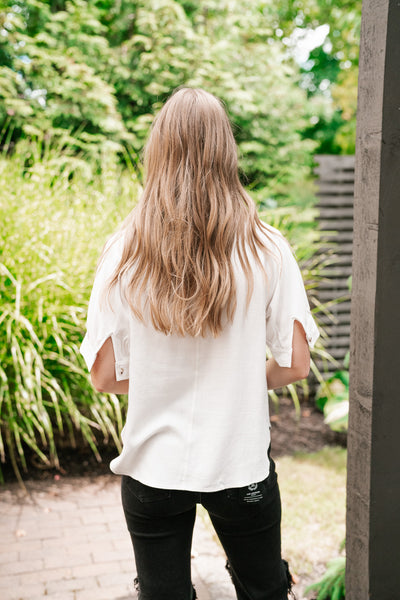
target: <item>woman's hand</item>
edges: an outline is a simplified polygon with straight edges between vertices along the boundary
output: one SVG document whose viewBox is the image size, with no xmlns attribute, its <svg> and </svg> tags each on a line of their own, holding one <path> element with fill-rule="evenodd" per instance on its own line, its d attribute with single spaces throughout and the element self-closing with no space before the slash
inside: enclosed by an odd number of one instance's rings
<svg viewBox="0 0 400 600">
<path fill-rule="evenodd" d="M 292 358 L 291 367 L 280 367 L 274 358 L 268 359 L 266 363 L 266 373 L 268 389 L 273 389 L 285 386 L 305 378 L 308 376 L 310 368 L 310 355 L 305 333 L 303 327 L 298 321 L 294 321 L 292 344 Z"/>
<path fill-rule="evenodd" d="M 117 381 L 115 375 L 115 358 L 113 346 L 111 338 L 108 338 L 104 343 L 98 353 L 95 361 L 90 372 L 92 384 L 98 392 L 117 394 L 127 394 L 129 389 L 129 379 Z"/>
</svg>

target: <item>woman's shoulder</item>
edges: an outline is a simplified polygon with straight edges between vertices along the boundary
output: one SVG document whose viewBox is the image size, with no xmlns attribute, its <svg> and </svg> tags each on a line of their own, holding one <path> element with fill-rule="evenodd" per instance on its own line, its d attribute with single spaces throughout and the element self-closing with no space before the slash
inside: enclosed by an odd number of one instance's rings
<svg viewBox="0 0 400 600">
<path fill-rule="evenodd" d="M 107 239 L 104 246 L 104 252 L 109 252 L 113 254 L 120 253 L 123 247 L 125 235 L 123 229 L 119 229 L 111 234 Z"/>
<path fill-rule="evenodd" d="M 97 270 L 97 276 L 106 278 L 115 270 L 121 259 L 123 253 L 125 238 L 125 233 L 123 229 L 119 229 L 113 232 L 107 239 L 104 245 L 98 261 Z"/>
<path fill-rule="evenodd" d="M 290 245 L 288 241 L 280 231 L 276 228 L 260 220 L 261 241 L 267 251 L 280 254 L 281 252 L 286 250 L 290 250 Z"/>
<path fill-rule="evenodd" d="M 129 232 L 128 228 L 124 222 L 108 237 L 104 245 L 103 250 L 103 255 L 108 255 L 110 260 L 116 260 L 120 258 L 123 252 L 125 244 L 128 240 L 129 236 Z"/>
</svg>

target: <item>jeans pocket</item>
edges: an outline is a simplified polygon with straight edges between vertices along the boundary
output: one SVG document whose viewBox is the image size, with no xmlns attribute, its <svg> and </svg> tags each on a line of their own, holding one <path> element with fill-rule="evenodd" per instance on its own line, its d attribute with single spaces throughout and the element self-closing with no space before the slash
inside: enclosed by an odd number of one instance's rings
<svg viewBox="0 0 400 600">
<path fill-rule="evenodd" d="M 142 503 L 148 503 L 153 502 L 164 501 L 170 499 L 171 495 L 171 490 L 152 487 L 144 484 L 139 481 L 132 478 L 124 475 L 123 478 L 123 486 L 130 492 Z"/>
</svg>

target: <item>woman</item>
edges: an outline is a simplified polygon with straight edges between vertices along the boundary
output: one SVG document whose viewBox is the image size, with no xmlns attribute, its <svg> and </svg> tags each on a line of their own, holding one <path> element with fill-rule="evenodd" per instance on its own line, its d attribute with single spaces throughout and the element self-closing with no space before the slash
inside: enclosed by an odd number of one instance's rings
<svg viewBox="0 0 400 600">
<path fill-rule="evenodd" d="M 129 394 L 128 414 L 122 435 L 123 451 L 109 464 L 113 472 L 122 475 L 122 501 L 134 548 L 140 600 L 189 600 L 196 597 L 190 577 L 190 550 L 197 502 L 206 508 L 228 557 L 228 566 L 239 600 L 286 600 L 290 584 L 287 563 L 281 559 L 280 525 L 281 509 L 277 477 L 270 451 L 267 381 L 270 390 L 306 377 L 309 371 L 309 348 L 319 335 L 311 315 L 301 275 L 288 245 L 278 231 L 260 222 L 254 204 L 238 181 L 237 150 L 229 121 L 220 101 L 204 90 L 183 88 L 172 95 L 155 119 L 145 151 L 146 181 L 140 201 L 117 234 L 107 243 L 97 272 L 88 311 L 87 332 L 81 348 L 97 391 Z M 265 362 L 266 343 L 274 356 Z"/>
</svg>

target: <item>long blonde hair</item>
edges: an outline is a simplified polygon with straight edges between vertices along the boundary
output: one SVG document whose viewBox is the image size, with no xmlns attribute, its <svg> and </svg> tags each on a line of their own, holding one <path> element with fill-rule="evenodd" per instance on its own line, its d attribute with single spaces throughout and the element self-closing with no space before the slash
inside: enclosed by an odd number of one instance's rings
<svg viewBox="0 0 400 600">
<path fill-rule="evenodd" d="M 249 262 L 248 249 L 262 269 L 257 248 L 265 250 L 260 235 L 264 228 L 257 215 L 255 205 L 242 186 L 238 176 L 237 149 L 229 120 L 221 102 L 211 94 L 201 89 L 181 88 L 170 97 L 154 120 L 145 150 L 145 187 L 138 204 L 126 221 L 122 257 L 110 282 L 110 288 L 123 281 L 122 290 L 135 316 L 143 322 L 147 313 L 155 329 L 167 334 L 198 336 L 219 335 L 226 321 L 232 321 L 236 307 L 236 288 L 231 252 L 236 251 L 248 283 L 247 298 L 248 304 L 254 288 L 253 272 Z"/>
</svg>

